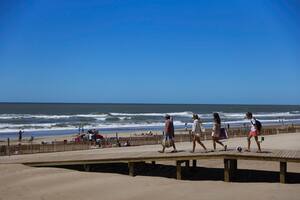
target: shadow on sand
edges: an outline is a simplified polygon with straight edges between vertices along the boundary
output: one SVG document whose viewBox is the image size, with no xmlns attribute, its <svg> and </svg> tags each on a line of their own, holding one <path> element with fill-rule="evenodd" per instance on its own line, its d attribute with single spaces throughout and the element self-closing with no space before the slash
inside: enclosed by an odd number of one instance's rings
<svg viewBox="0 0 300 200">
<path fill-rule="evenodd" d="M 220 181 L 224 180 L 224 171 L 222 168 L 190 167 L 186 167 L 182 166 L 182 180 L 201 181 Z M 253 170 L 243 169 L 239 169 L 233 174 L 232 181 L 233 182 L 247 183 L 252 182 L 260 182 L 279 183 L 279 172 L 273 171 Z M 176 167 L 171 165 L 166 165 L 142 163 L 136 163 L 135 168 L 135 175 L 140 176 L 151 176 L 156 177 L 175 178 L 176 172 Z M 104 164 L 90 165 L 90 172 L 109 173 L 116 173 L 126 175 L 128 175 L 128 165 L 125 163 L 116 163 L 112 164 Z M 290 184 L 300 184 L 300 173 L 287 173 L 287 182 Z M 73 170 L 84 171 L 84 167 L 81 165 L 75 165 L 71 166 L 60 166 L 60 168 L 72 169 Z"/>
</svg>

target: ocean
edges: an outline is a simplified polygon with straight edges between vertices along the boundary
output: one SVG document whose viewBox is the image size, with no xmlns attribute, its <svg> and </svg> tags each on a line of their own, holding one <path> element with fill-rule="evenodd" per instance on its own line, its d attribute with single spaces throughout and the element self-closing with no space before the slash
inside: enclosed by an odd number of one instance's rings
<svg viewBox="0 0 300 200">
<path fill-rule="evenodd" d="M 163 118 L 166 113 L 173 117 L 175 128 L 180 129 L 185 127 L 185 123 L 190 128 L 192 121 L 191 117 L 193 113 L 198 113 L 205 127 L 211 127 L 212 123 L 212 112 L 219 112 L 223 124 L 230 124 L 231 127 L 242 126 L 246 122 L 244 116 L 247 111 L 253 112 L 255 117 L 260 120 L 263 124 L 273 125 L 278 124 L 300 124 L 300 105 L 220 105 L 198 104 L 84 104 L 62 103 L 0 103 L 0 140 L 8 137 L 12 138 L 16 138 L 19 130 L 22 129 L 25 131 L 24 137 L 35 136 L 33 137 L 69 134 L 78 132 L 78 127 L 83 126 L 85 130 L 94 128 L 103 133 L 125 132 L 138 131 L 163 130 L 164 120 Z"/>
</svg>

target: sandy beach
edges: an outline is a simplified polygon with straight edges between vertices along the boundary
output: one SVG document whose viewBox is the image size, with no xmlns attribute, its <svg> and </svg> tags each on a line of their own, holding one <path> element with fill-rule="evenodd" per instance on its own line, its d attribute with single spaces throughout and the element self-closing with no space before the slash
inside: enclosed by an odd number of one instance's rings
<svg viewBox="0 0 300 200">
<path fill-rule="evenodd" d="M 69 134 L 50 136 L 44 136 L 33 138 L 35 139 L 31 142 L 29 141 L 30 137 L 26 137 L 22 140 L 22 144 L 31 144 L 29 143 L 36 144 L 41 144 L 41 142 L 45 142 L 50 143 L 54 141 L 63 141 L 65 140 L 70 141 L 74 141 L 75 139 L 78 135 L 78 133 L 73 133 L 75 134 Z M 118 132 L 118 137 L 125 137 L 129 138 L 130 137 L 143 136 L 148 134 L 149 132 L 150 131 L 133 131 L 129 132 Z M 107 138 L 112 137 L 116 137 L 116 133 L 99 133 L 102 135 Z M 162 135 L 162 131 L 151 131 L 152 134 L 155 135 Z M 17 144 L 19 143 L 18 139 L 13 139 L 9 141 L 12 144 Z M 7 139 L 3 139 L 0 141 L 0 145 L 6 145 L 7 143 Z M 181 133 L 188 134 L 188 133 L 189 132 L 181 130 L 183 131 L 177 131 L 177 134 Z"/>
<path fill-rule="evenodd" d="M 157 163 L 169 166 L 153 169 L 155 171 L 162 170 L 161 174 L 166 173 L 166 175 L 158 176 L 153 176 L 146 173 L 138 175 L 134 177 L 130 177 L 121 173 L 104 173 L 108 170 L 102 170 L 94 172 L 84 172 L 70 169 L 56 168 L 35 168 L 17 164 L 0 164 L 0 170 L 1 174 L 0 179 L 0 199 L 94 199 L 98 198 L 105 199 L 170 199 L 276 199 L 299 199 L 300 183 L 299 177 L 300 167 L 299 163 L 288 163 L 288 172 L 293 174 L 296 182 L 292 184 L 281 184 L 273 180 L 278 170 L 278 162 L 250 161 L 239 161 L 239 169 L 245 170 L 247 169 L 256 170 L 254 177 L 248 177 L 247 181 L 239 181 L 231 183 L 227 183 L 222 181 L 218 174 L 222 172 L 223 164 L 222 160 L 202 160 L 197 163 L 206 174 L 205 176 L 197 180 L 188 179 L 180 181 L 168 176 L 168 170 L 171 170 L 173 163 Z M 276 135 L 266 136 L 263 147 L 269 149 L 279 149 L 300 150 L 300 146 L 298 142 L 300 138 L 300 133 L 292 133 Z M 159 144 L 126 148 L 116 148 L 88 150 L 87 153 L 91 151 L 97 151 L 102 154 L 120 152 L 158 151 L 160 148 Z M 232 138 L 225 143 L 231 148 L 235 148 L 237 144 L 246 147 L 246 138 Z M 178 149 L 188 151 L 191 147 L 191 142 L 177 143 Z M 211 141 L 204 141 L 207 147 L 211 148 Z M 250 176 L 247 171 L 246 176 Z M 199 146 L 197 150 L 201 150 Z M 67 152 L 71 154 L 74 152 Z"/>
</svg>

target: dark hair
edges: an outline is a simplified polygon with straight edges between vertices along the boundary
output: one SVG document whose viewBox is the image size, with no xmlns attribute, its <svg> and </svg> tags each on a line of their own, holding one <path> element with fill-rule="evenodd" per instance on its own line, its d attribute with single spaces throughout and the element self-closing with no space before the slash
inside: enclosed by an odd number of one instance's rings
<svg viewBox="0 0 300 200">
<path fill-rule="evenodd" d="M 170 115 L 166 114 L 165 117 L 165 119 L 170 119 Z"/>
<path fill-rule="evenodd" d="M 197 114 L 193 114 L 193 119 L 199 119 L 199 116 Z"/>
<path fill-rule="evenodd" d="M 221 120 L 219 114 L 217 113 L 213 113 L 213 115 L 215 123 L 220 124 L 221 124 Z"/>
<path fill-rule="evenodd" d="M 253 116 L 254 115 L 250 112 L 247 112 L 246 115 L 247 117 L 252 118 Z"/>
</svg>

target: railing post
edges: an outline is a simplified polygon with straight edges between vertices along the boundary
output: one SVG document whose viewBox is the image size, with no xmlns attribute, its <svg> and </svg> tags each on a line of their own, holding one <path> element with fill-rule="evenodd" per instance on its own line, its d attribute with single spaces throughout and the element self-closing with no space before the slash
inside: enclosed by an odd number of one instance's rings
<svg viewBox="0 0 300 200">
<path fill-rule="evenodd" d="M 188 167 L 190 166 L 190 161 L 188 160 L 185 161 L 185 166 Z"/>
<path fill-rule="evenodd" d="M 197 160 L 193 160 L 193 166 L 194 168 L 197 167 Z"/>
<path fill-rule="evenodd" d="M 86 172 L 90 172 L 91 170 L 91 165 L 87 164 L 84 164 L 83 167 Z"/>
<path fill-rule="evenodd" d="M 134 163 L 132 162 L 128 162 L 129 174 L 129 176 L 134 176 L 135 175 L 134 170 Z"/>
<path fill-rule="evenodd" d="M 181 175 L 181 161 L 176 161 L 176 176 L 177 180 L 181 180 L 182 176 Z"/>
<path fill-rule="evenodd" d="M 230 163 L 229 165 L 230 161 L 229 159 L 224 159 L 224 181 L 226 182 L 230 182 Z"/>
<path fill-rule="evenodd" d="M 7 138 L 7 155 L 10 156 L 10 138 Z"/>
<path fill-rule="evenodd" d="M 286 183 L 287 179 L 286 177 L 287 173 L 287 163 L 285 162 L 280 162 L 280 183 Z"/>
</svg>

